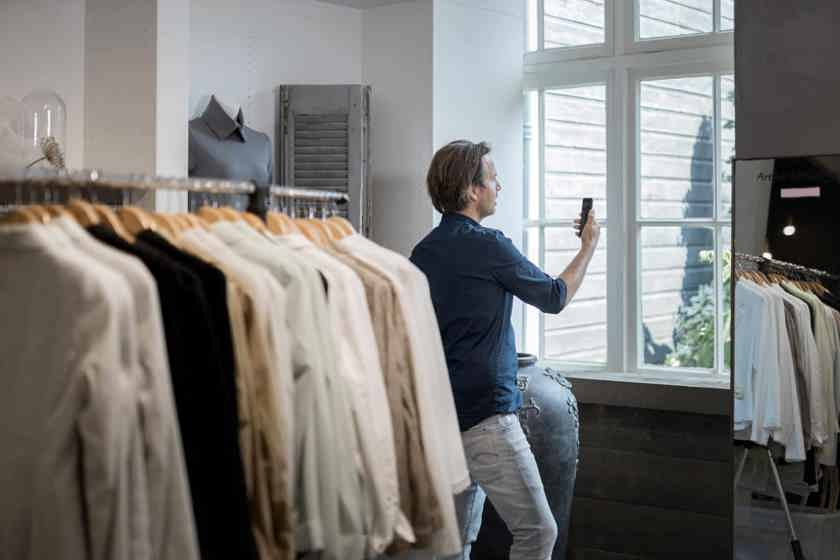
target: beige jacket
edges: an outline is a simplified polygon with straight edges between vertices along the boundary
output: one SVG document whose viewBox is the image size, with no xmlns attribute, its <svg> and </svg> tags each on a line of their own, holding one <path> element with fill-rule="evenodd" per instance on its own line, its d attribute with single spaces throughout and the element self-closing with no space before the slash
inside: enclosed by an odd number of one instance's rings
<svg viewBox="0 0 840 560">
<path fill-rule="evenodd" d="M 415 390 L 410 365 L 409 349 L 404 318 L 396 300 L 395 290 L 386 276 L 379 269 L 337 249 L 334 255 L 356 272 L 365 288 L 385 380 L 393 426 L 400 494 L 400 507 L 411 523 L 415 538 L 414 546 L 424 548 L 428 546 L 435 531 L 441 528 L 440 508 L 433 490 L 421 437 Z M 405 539 L 397 538 L 389 549 L 389 554 L 397 554 L 408 549 L 412 543 Z"/>
<path fill-rule="evenodd" d="M 0 372 L 4 381 L 0 407 L 0 442 L 5 450 L 0 459 L 0 558 L 28 559 L 65 558 L 122 559 L 151 557 L 146 472 L 139 418 L 140 380 L 134 302 L 125 279 L 39 225 L 0 226 L 0 309 L 4 309 L 0 327 Z"/>
</svg>

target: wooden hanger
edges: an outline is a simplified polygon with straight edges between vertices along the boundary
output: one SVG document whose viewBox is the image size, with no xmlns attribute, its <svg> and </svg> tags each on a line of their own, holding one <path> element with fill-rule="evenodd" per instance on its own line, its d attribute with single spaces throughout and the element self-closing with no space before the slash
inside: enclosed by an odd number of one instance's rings
<svg viewBox="0 0 840 560">
<path fill-rule="evenodd" d="M 37 204 L 28 206 L 29 212 L 37 217 L 40 223 L 46 224 L 51 220 L 51 216 L 44 206 Z"/>
<path fill-rule="evenodd" d="M 198 211 L 198 216 L 205 220 L 209 223 L 213 223 L 221 221 L 227 221 L 227 218 L 221 213 L 220 209 L 208 206 L 202 206 Z"/>
<path fill-rule="evenodd" d="M 66 205 L 67 209 L 82 227 L 87 227 L 101 223 L 99 215 L 92 204 L 82 200 L 73 198 Z"/>
<path fill-rule="evenodd" d="M 304 219 L 298 219 L 294 222 L 304 236 L 317 245 L 323 247 L 329 243 L 328 235 L 323 225 L 316 223 L 316 220 Z"/>
<path fill-rule="evenodd" d="M 169 237 L 173 239 L 178 237 L 180 232 L 180 228 L 179 226 L 172 216 L 161 212 L 156 212 L 151 215 L 153 219 L 160 229 L 170 236 Z"/>
<path fill-rule="evenodd" d="M 331 240 L 338 240 L 344 238 L 346 234 L 343 228 L 336 223 L 328 220 L 322 220 L 322 224 L 324 225 L 328 235 Z"/>
<path fill-rule="evenodd" d="M 345 236 L 349 236 L 354 234 L 355 230 L 350 222 L 346 219 L 342 217 L 338 216 L 333 216 L 329 218 L 326 221 L 335 224 L 342 230 Z"/>
<path fill-rule="evenodd" d="M 93 206 L 102 223 L 108 227 L 115 233 L 125 240 L 131 242 L 135 240 L 134 236 L 127 230 L 114 210 L 105 204 L 94 204 Z"/>
<path fill-rule="evenodd" d="M 157 230 L 154 222 L 149 214 L 141 208 L 134 206 L 130 206 L 117 209 L 117 213 L 125 228 L 130 234 L 135 236 L 142 231 L 147 230 Z"/>
<path fill-rule="evenodd" d="M 242 212 L 240 215 L 242 219 L 252 227 L 259 232 L 264 233 L 269 231 L 265 223 L 261 220 L 254 214 L 250 212 Z"/>
<path fill-rule="evenodd" d="M 75 220 L 74 216 L 64 207 L 61 205 L 56 204 L 54 205 L 50 205 L 44 206 L 49 213 L 54 218 L 68 217 Z"/>
<path fill-rule="evenodd" d="M 243 220 L 241 213 L 233 208 L 229 207 L 222 207 L 218 209 L 222 215 L 229 221 L 238 221 Z"/>
<path fill-rule="evenodd" d="M 277 235 L 284 235 L 293 233 L 302 234 L 301 230 L 297 226 L 291 218 L 280 212 L 271 211 L 267 213 L 266 222 L 271 232 Z"/>
<path fill-rule="evenodd" d="M 28 211 L 26 208 L 20 207 L 21 208 L 16 208 L 7 213 L 0 216 L 0 224 L 6 225 L 25 224 L 36 224 L 40 223 L 39 218 L 34 214 Z"/>
</svg>

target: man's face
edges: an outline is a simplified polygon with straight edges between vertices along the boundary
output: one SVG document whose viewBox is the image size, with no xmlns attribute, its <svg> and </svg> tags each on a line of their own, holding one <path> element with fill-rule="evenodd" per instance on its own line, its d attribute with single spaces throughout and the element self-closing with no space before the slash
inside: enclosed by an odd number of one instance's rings
<svg viewBox="0 0 840 560">
<path fill-rule="evenodd" d="M 497 195 L 501 188 L 501 183 L 499 182 L 494 162 L 489 156 L 484 156 L 483 163 L 482 183 L 479 187 L 478 192 L 478 207 L 479 213 L 482 219 L 496 213 Z"/>
</svg>

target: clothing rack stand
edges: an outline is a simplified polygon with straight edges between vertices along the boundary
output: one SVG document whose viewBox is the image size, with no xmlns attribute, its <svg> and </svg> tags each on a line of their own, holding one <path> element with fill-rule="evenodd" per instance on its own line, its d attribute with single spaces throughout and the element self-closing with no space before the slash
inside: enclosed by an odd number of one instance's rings
<svg viewBox="0 0 840 560">
<path fill-rule="evenodd" d="M 102 188 L 127 191 L 134 190 L 144 191 L 169 190 L 216 194 L 252 194 L 255 190 L 253 183 L 213 179 L 172 177 L 137 174 L 110 174 L 94 169 L 73 171 L 63 174 L 36 175 L 21 177 L 12 177 L 0 178 L 0 187 L 20 188 L 24 187 L 49 190 L 55 188 L 77 189 L 81 191 L 93 188 Z"/>
<path fill-rule="evenodd" d="M 821 278 L 834 281 L 840 280 L 840 275 L 834 274 L 818 269 L 806 267 L 789 262 L 741 253 L 735 253 L 736 262 L 750 262 L 755 264 L 760 268 L 764 268 L 772 272 L 791 272 L 805 276 L 810 276 L 816 278 Z"/>
<path fill-rule="evenodd" d="M 267 206 L 273 208 L 279 206 L 284 213 L 290 214 L 294 217 L 316 217 L 314 212 L 316 205 L 322 212 L 321 217 L 326 217 L 326 212 L 329 208 L 334 216 L 339 212 L 339 206 L 343 206 L 349 203 L 349 196 L 347 192 L 321 189 L 311 189 L 288 186 L 275 186 L 268 188 L 269 199 Z M 296 216 L 299 210 L 308 211 L 309 216 Z"/>
<path fill-rule="evenodd" d="M 756 447 L 763 448 L 766 452 L 766 456 L 771 468 L 776 486 L 786 517 L 791 539 L 790 541 L 795 560 L 804 560 L 802 549 L 793 522 L 788 501 L 770 448 L 750 441 L 735 440 L 735 446 L 744 446 L 744 451 L 739 462 L 734 479 L 734 488 L 737 489 L 750 448 Z M 763 269 L 768 272 L 776 272 L 784 274 L 792 273 L 801 277 L 809 277 L 815 279 L 823 279 L 837 281 L 840 277 L 822 270 L 806 267 L 792 263 L 769 258 L 740 253 L 734 253 L 736 269 L 746 263 L 754 263 L 759 270 Z"/>
</svg>

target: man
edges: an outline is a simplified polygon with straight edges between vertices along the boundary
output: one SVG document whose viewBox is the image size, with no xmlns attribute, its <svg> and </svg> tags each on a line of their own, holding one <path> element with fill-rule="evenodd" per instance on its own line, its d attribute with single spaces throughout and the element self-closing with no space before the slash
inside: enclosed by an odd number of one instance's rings
<svg viewBox="0 0 840 560">
<path fill-rule="evenodd" d="M 516 384 L 517 360 L 511 317 L 513 295 L 547 313 L 558 313 L 570 302 L 579 289 L 598 242 L 600 230 L 592 211 L 581 233 L 581 249 L 563 273 L 554 279 L 527 260 L 501 232 L 480 226 L 481 221 L 495 212 L 500 185 L 488 144 L 459 140 L 446 145 L 435 154 L 427 174 L 427 187 L 435 208 L 443 215 L 441 223 L 415 247 L 410 260 L 427 275 L 441 333 L 472 485 L 455 499 L 465 548 L 454 559 L 468 560 L 481 523 L 484 500 L 488 496 L 514 537 L 510 560 L 549 560 L 557 535 L 557 527 L 547 500 L 537 465 L 515 413 L 523 400 Z M 574 228 L 580 230 L 579 218 Z"/>
</svg>

